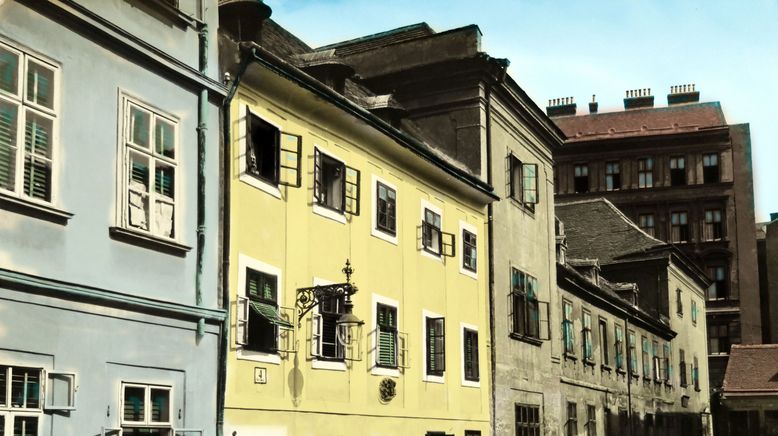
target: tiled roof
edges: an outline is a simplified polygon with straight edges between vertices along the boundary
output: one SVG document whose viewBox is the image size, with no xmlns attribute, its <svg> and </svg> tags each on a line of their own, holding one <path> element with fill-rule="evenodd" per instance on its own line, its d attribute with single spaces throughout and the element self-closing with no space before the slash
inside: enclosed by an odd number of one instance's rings
<svg viewBox="0 0 778 436">
<path fill-rule="evenodd" d="M 659 108 L 651 108 L 627 110 L 616 112 L 591 114 L 578 116 L 568 116 L 556 117 L 552 119 L 569 138 L 569 142 L 583 141 L 595 139 L 672 134 L 723 126 L 727 124 L 719 102 L 707 102 L 705 103 L 685 104 Z"/>
<path fill-rule="evenodd" d="M 408 40 L 431 35 L 435 33 L 426 22 L 414 24 L 350 40 L 340 42 L 320 47 L 315 50 L 322 50 L 335 49 L 338 54 L 344 56 Z"/>
<path fill-rule="evenodd" d="M 568 256 L 575 258 L 597 258 L 602 265 L 617 262 L 618 258 L 638 252 L 643 252 L 655 247 L 665 246 L 666 244 L 642 231 L 609 201 L 603 198 L 556 203 L 555 212 L 558 218 L 563 222 L 568 244 Z"/>
<path fill-rule="evenodd" d="M 732 345 L 723 384 L 724 395 L 730 393 L 739 394 L 754 393 L 752 394 L 778 393 L 778 344 L 763 344 L 759 345 Z"/>
</svg>

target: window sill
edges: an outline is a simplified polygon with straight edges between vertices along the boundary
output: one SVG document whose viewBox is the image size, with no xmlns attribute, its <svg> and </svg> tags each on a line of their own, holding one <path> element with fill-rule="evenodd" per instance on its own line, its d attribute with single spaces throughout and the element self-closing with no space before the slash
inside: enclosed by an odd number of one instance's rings
<svg viewBox="0 0 778 436">
<path fill-rule="evenodd" d="M 537 338 L 520 334 L 518 333 L 510 333 L 510 338 L 514 339 L 528 343 L 532 345 L 539 346 L 541 346 L 543 341 Z"/>
<path fill-rule="evenodd" d="M 433 375 L 425 374 L 423 378 L 423 381 L 433 383 L 441 384 L 445 383 L 445 376 L 443 375 Z"/>
<path fill-rule="evenodd" d="M 149 235 L 144 234 L 120 227 L 109 227 L 109 234 L 113 239 L 154 250 L 182 257 L 184 257 L 193 248 L 188 246 L 172 241 Z"/>
<path fill-rule="evenodd" d="M 461 385 L 464 387 L 479 388 L 481 387 L 480 380 L 465 380 L 467 379 L 463 380 L 462 381 Z"/>
<path fill-rule="evenodd" d="M 622 369 L 618 368 L 616 369 L 616 373 L 622 375 L 626 375 L 626 371 Z"/>
<path fill-rule="evenodd" d="M 568 353 L 564 353 L 564 357 L 566 360 L 577 361 L 578 359 L 574 354 Z"/>
<path fill-rule="evenodd" d="M 671 388 L 672 388 L 672 383 L 668 381 L 665 381 L 664 383 L 666 387 Z"/>
<path fill-rule="evenodd" d="M 641 376 L 637 373 L 633 373 L 632 372 L 631 377 L 635 379 L 639 379 L 640 377 Z"/>
<path fill-rule="evenodd" d="M 314 359 L 312 362 L 312 368 L 315 369 L 325 370 L 338 371 L 344 372 L 347 371 L 347 364 L 343 361 L 338 361 L 324 360 Z"/>
<path fill-rule="evenodd" d="M 243 360 L 252 361 L 271 364 L 280 365 L 281 361 L 280 354 L 248 350 L 240 348 L 237 351 L 237 360 Z"/>
<path fill-rule="evenodd" d="M 66 225 L 69 219 L 73 217 L 73 214 L 46 204 L 9 195 L 4 193 L 0 193 L 0 208 L 13 212 L 48 221 L 62 225 Z"/>
<path fill-rule="evenodd" d="M 399 368 L 379 366 L 377 365 L 371 369 L 371 374 L 378 376 L 387 376 L 396 378 L 400 378 L 400 372 Z"/>
<path fill-rule="evenodd" d="M 345 215 L 342 213 L 333 209 L 314 203 L 313 206 L 313 212 L 316 214 L 334 221 L 338 222 L 345 225 L 347 221 Z"/>
<path fill-rule="evenodd" d="M 513 197 L 510 197 L 511 199 L 512 204 L 521 210 L 526 214 L 533 218 L 535 217 L 535 208 L 528 207 L 526 204 Z"/>
<path fill-rule="evenodd" d="M 584 358 L 583 361 L 584 365 L 594 367 L 596 364 L 594 360 L 592 359 Z"/>
<path fill-rule="evenodd" d="M 371 231 L 371 235 L 377 238 L 390 243 L 394 245 L 398 245 L 398 238 L 396 234 L 392 235 L 378 228 L 374 227 Z"/>
<path fill-rule="evenodd" d="M 247 173 L 241 173 L 239 179 L 241 181 L 270 195 L 279 199 L 282 198 L 280 189 L 278 187 L 271 184 L 259 178 Z"/>
<path fill-rule="evenodd" d="M 478 278 L 477 270 L 475 271 L 471 270 L 460 265 L 460 274 L 464 275 L 471 278 L 475 280 L 479 279 Z"/>
<path fill-rule="evenodd" d="M 443 256 L 439 253 L 437 253 L 426 248 L 427 247 L 422 247 L 420 251 L 422 255 L 431 259 L 441 262 L 443 262 Z"/>
<path fill-rule="evenodd" d="M 612 372 L 612 368 L 608 365 L 602 364 L 601 366 L 601 370 L 603 371 L 610 372 L 608 373 Z"/>
<path fill-rule="evenodd" d="M 696 392 L 701 392 L 701 389 L 697 387 L 694 389 Z"/>
</svg>

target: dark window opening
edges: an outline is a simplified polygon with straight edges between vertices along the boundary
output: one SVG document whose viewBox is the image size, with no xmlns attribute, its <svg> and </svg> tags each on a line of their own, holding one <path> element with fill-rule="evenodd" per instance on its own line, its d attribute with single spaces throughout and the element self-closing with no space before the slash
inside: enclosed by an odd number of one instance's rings
<svg viewBox="0 0 778 436">
<path fill-rule="evenodd" d="M 426 355 L 427 359 L 426 366 L 426 375 L 442 376 L 445 370 L 445 319 L 441 317 L 437 318 L 426 317 Z"/>
<path fill-rule="evenodd" d="M 708 241 L 719 240 L 723 238 L 722 210 L 718 209 L 705 210 L 704 231 L 704 238 Z"/>
<path fill-rule="evenodd" d="M 280 131 L 275 127 L 271 125 L 254 114 L 248 113 L 248 148 L 246 156 L 246 167 L 248 173 L 274 185 L 278 185 L 279 177 Z"/>
<path fill-rule="evenodd" d="M 516 404 L 515 409 L 516 436 L 542 436 L 541 425 L 540 407 L 536 405 Z"/>
<path fill-rule="evenodd" d="M 685 157 L 671 157 L 670 160 L 670 164 L 671 186 L 681 186 L 687 184 L 687 180 L 685 164 Z"/>
<path fill-rule="evenodd" d="M 391 235 L 396 235 L 396 191 L 380 182 L 377 182 L 377 190 L 376 223 L 376 227 L 380 230 Z"/>
<path fill-rule="evenodd" d="M 652 158 L 645 158 L 641 159 L 638 159 L 638 188 L 650 188 L 654 186 L 653 176 L 654 162 Z"/>
<path fill-rule="evenodd" d="M 470 271 L 475 272 L 477 271 L 477 240 L 476 235 L 466 230 L 463 230 L 463 268 Z"/>
<path fill-rule="evenodd" d="M 706 292 L 706 296 L 707 300 L 722 300 L 727 298 L 729 292 L 728 280 L 725 266 L 713 266 L 707 268 L 708 275 L 712 282 Z"/>
<path fill-rule="evenodd" d="M 360 215 L 360 172 L 346 165 L 340 161 L 315 149 L 314 158 L 314 199 L 320 205 L 338 212 L 354 215 Z"/>
<path fill-rule="evenodd" d="M 565 425 L 565 434 L 568 436 L 578 436 L 577 404 L 574 402 L 567 402 L 567 419 Z"/>
<path fill-rule="evenodd" d="M 711 323 L 708 327 L 708 354 L 728 354 L 730 350 L 729 328 L 728 323 Z"/>
<path fill-rule="evenodd" d="M 690 242 L 690 228 L 688 222 L 688 217 L 687 212 L 671 212 L 671 242 Z"/>
<path fill-rule="evenodd" d="M 337 298 L 326 299 L 320 304 L 321 328 L 321 357 L 334 360 L 344 360 L 345 347 L 338 338 L 338 328 L 337 321 L 344 312 L 344 304 L 345 302 L 343 297 L 335 297 Z"/>
<path fill-rule="evenodd" d="M 717 153 L 712 153 L 703 155 L 703 182 L 707 184 L 708 183 L 716 183 L 720 181 L 719 156 Z"/>
<path fill-rule="evenodd" d="M 607 328 L 607 320 L 603 319 L 600 319 L 598 324 L 599 328 L 599 339 L 601 363 L 603 365 L 610 365 L 610 361 L 609 346 Z"/>
<path fill-rule="evenodd" d="M 248 331 L 246 343 L 243 348 L 250 350 L 272 353 L 277 352 L 278 344 L 277 340 L 278 336 L 277 325 L 271 321 L 272 316 L 265 316 L 266 311 L 277 313 L 278 309 L 277 298 L 277 277 L 247 268 L 246 273 L 246 294 L 253 309 L 249 311 L 248 322 Z"/>
<path fill-rule="evenodd" d="M 656 236 L 655 233 L 654 214 L 640 214 L 639 217 L 639 226 L 643 231 L 652 236 Z"/>
<path fill-rule="evenodd" d="M 621 185 L 620 166 L 619 162 L 607 162 L 606 165 L 606 189 L 610 191 L 613 190 L 617 190 L 621 189 Z"/>
<path fill-rule="evenodd" d="M 588 165 L 575 165 L 574 170 L 574 191 L 577 193 L 585 193 L 589 191 L 589 184 Z"/>
<path fill-rule="evenodd" d="M 480 381 L 479 368 L 478 335 L 477 331 L 465 328 L 463 332 L 464 338 L 464 370 L 465 380 L 472 381 Z"/>
<path fill-rule="evenodd" d="M 425 209 L 424 214 L 424 220 L 422 224 L 422 241 L 424 250 L 436 255 L 440 255 L 442 239 L 441 234 L 441 216 L 429 209 Z"/>
</svg>

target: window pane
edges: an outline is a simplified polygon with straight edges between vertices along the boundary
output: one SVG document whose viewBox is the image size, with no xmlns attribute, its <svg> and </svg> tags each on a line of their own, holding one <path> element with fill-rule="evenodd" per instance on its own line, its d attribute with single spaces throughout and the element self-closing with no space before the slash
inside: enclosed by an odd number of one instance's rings
<svg viewBox="0 0 778 436">
<path fill-rule="evenodd" d="M 18 94 L 18 72 L 19 56 L 16 54 L 0 46 L 0 89 L 14 94 Z"/>
<path fill-rule="evenodd" d="M 11 373 L 11 406 L 22 408 L 40 408 L 40 369 L 13 367 Z"/>
<path fill-rule="evenodd" d="M 16 105 L 0 100 L 0 188 L 10 190 L 14 190 L 15 185 L 17 142 L 17 126 L 18 108 Z"/>
<path fill-rule="evenodd" d="M 31 61 L 28 61 L 27 82 L 27 89 L 26 98 L 27 100 L 51 109 L 53 108 L 54 82 L 54 71 Z"/>
<path fill-rule="evenodd" d="M 170 391 L 166 389 L 157 389 L 151 388 L 150 392 L 151 410 L 151 422 L 170 422 L 170 406 L 169 402 L 170 398 Z"/>
<path fill-rule="evenodd" d="M 31 111 L 26 111 L 25 140 L 24 183 L 24 193 L 29 196 L 49 201 L 51 186 L 51 141 L 52 121 Z"/>
<path fill-rule="evenodd" d="M 38 436 L 38 417 L 26 416 L 14 416 L 13 419 L 13 436 Z"/>
<path fill-rule="evenodd" d="M 157 118 L 156 122 L 155 141 L 155 152 L 166 157 L 175 158 L 175 129 L 174 125 L 164 120 Z"/>
<path fill-rule="evenodd" d="M 25 135 L 25 151 L 42 157 L 51 158 L 51 144 L 52 120 L 39 115 L 32 111 L 26 110 Z"/>
<path fill-rule="evenodd" d="M 155 202 L 154 214 L 156 233 L 162 236 L 171 238 L 174 237 L 174 205 L 165 201 L 157 200 Z"/>
<path fill-rule="evenodd" d="M 140 229 L 149 230 L 149 199 L 148 195 L 149 181 L 149 166 L 148 157 L 135 153 L 131 153 L 130 156 L 128 204 L 129 225 Z"/>
<path fill-rule="evenodd" d="M 145 419 L 144 413 L 145 409 L 145 388 L 141 387 L 134 387 L 126 386 L 124 390 L 123 421 L 143 422 Z"/>
<path fill-rule="evenodd" d="M 170 166 L 162 164 L 157 160 L 155 171 L 155 192 L 156 192 L 169 198 L 174 198 L 174 168 Z"/>
<path fill-rule="evenodd" d="M 136 107 L 131 106 L 130 113 L 130 142 L 148 149 L 149 144 L 150 128 L 150 114 Z"/>
</svg>

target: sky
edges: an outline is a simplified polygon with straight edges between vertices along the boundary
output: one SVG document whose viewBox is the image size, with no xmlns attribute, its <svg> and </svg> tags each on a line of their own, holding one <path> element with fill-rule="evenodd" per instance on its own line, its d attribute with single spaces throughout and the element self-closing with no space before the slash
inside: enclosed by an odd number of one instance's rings
<svg viewBox="0 0 778 436">
<path fill-rule="evenodd" d="M 767 221 L 770 213 L 778 210 L 778 131 L 778 0 L 576 0 L 483 0 L 479 2 L 459 0 L 264 0 L 272 7 L 274 20 L 311 46 L 316 47 L 425 21 L 437 32 L 472 24 L 478 25 L 483 35 L 482 48 L 492 56 L 510 59 L 509 73 L 537 104 L 544 110 L 549 99 L 574 96 L 579 114 L 588 113 L 587 104 L 596 93 L 600 113 L 622 110 L 625 90 L 651 87 L 656 106 L 665 106 L 670 86 L 694 83 L 702 101 L 720 101 L 729 124 L 750 123 L 754 177 L 756 221 Z"/>
</svg>

